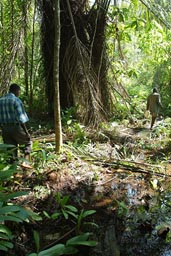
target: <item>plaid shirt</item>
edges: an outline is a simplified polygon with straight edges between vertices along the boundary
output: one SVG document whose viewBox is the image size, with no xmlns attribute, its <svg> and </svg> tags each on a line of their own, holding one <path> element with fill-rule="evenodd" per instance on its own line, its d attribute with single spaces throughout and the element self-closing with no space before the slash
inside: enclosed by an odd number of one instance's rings
<svg viewBox="0 0 171 256">
<path fill-rule="evenodd" d="M 8 93 L 8 94 L 1 98 L 0 99 L 0 124 L 17 123 L 24 123 L 28 121 L 29 120 L 24 108 L 22 101 L 12 93 Z"/>
</svg>

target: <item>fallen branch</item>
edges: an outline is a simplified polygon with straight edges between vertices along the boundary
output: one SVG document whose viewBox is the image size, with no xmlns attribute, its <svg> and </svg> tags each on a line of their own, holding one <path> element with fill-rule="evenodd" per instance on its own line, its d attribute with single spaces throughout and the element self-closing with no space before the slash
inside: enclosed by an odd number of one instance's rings
<svg viewBox="0 0 171 256">
<path fill-rule="evenodd" d="M 118 160 L 118 159 L 114 161 L 110 162 L 105 160 L 102 160 L 88 159 L 88 161 L 92 161 L 93 163 L 97 165 L 101 165 L 104 167 L 112 167 L 116 169 L 123 168 L 121 169 L 127 170 L 132 172 L 136 172 L 145 174 L 149 174 L 158 176 L 162 177 L 164 176 L 171 177 L 171 175 L 164 173 L 154 171 L 155 168 L 156 169 L 161 169 L 164 167 L 159 165 L 154 165 L 145 163 L 129 161 L 125 160 Z M 146 170 L 143 168 L 146 167 Z M 152 168 L 153 170 L 151 170 Z"/>
<path fill-rule="evenodd" d="M 49 134 L 51 135 L 46 135 L 42 136 L 44 135 L 37 137 L 33 137 L 32 139 L 33 141 L 46 142 L 50 142 L 55 141 L 55 135 L 53 134 Z"/>
<path fill-rule="evenodd" d="M 55 134 L 54 133 L 49 135 L 44 135 L 37 137 L 33 137 L 32 140 L 35 141 L 39 141 L 41 143 L 47 142 L 45 143 L 51 142 L 55 142 Z M 65 134 L 63 134 L 63 141 L 69 140 L 71 138 L 67 138 Z"/>
</svg>

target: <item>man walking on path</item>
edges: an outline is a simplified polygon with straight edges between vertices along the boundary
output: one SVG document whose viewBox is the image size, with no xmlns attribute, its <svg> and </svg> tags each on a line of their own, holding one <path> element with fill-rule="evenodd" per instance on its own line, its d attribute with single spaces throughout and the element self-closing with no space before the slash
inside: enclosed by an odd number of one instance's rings
<svg viewBox="0 0 171 256">
<path fill-rule="evenodd" d="M 10 85 L 9 94 L 8 92 L 5 96 L 0 98 L 0 124 L 2 131 L 2 137 L 5 144 L 11 144 L 15 146 L 14 155 L 15 158 L 17 158 L 17 149 L 18 145 L 23 145 L 23 149 L 25 161 L 21 164 L 21 167 L 28 168 L 32 168 L 32 167 L 29 163 L 30 155 L 32 148 L 32 142 L 30 136 L 30 135 L 25 124 L 25 123 L 29 121 L 29 119 L 26 113 L 22 102 L 18 97 L 20 93 L 20 88 L 21 87 L 14 83 Z"/>
<path fill-rule="evenodd" d="M 158 92 L 157 88 L 153 88 L 153 92 L 148 96 L 147 101 L 147 110 L 149 110 L 151 114 L 152 118 L 151 121 L 151 125 L 150 129 L 152 129 L 159 112 L 160 108 L 162 108 L 162 106 L 159 92 Z"/>
</svg>

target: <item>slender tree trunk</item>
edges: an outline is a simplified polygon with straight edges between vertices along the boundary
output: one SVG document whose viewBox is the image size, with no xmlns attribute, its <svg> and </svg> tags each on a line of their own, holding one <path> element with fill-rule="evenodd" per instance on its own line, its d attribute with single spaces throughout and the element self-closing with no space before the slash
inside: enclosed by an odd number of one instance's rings
<svg viewBox="0 0 171 256">
<path fill-rule="evenodd" d="M 15 1 L 11 0 L 11 36 L 12 48 L 11 46 L 12 50 L 14 46 L 14 2 Z"/>
<path fill-rule="evenodd" d="M 30 73 L 30 89 L 29 87 L 30 91 L 29 104 L 30 116 L 32 113 L 33 97 L 33 74 L 34 58 L 34 53 L 35 37 L 35 24 L 36 14 L 37 0 L 35 0 L 34 3 L 34 11 L 32 25 L 32 41 L 31 54 L 31 58 Z"/>
<path fill-rule="evenodd" d="M 1 39 L 2 51 L 1 55 L 2 53 L 2 58 L 1 58 L 3 61 L 4 57 L 5 50 L 4 47 L 5 43 L 4 36 L 4 31 L 5 30 L 1 29 Z M 1 3 L 1 21 L 0 19 L 1 23 L 1 28 L 3 28 L 4 24 L 4 18 L 3 7 L 3 3 Z"/>
<path fill-rule="evenodd" d="M 55 126 L 56 144 L 56 152 L 59 153 L 61 149 L 62 143 L 62 130 L 61 123 L 60 108 L 60 104 L 59 85 L 59 61 L 60 43 L 60 0 L 55 0 L 55 16 L 54 14 L 55 20 L 55 31 L 54 50 L 54 63 L 53 74 L 54 92 L 54 116 Z"/>
<path fill-rule="evenodd" d="M 24 2 L 22 6 L 23 10 L 23 14 L 24 30 L 24 40 L 25 44 L 24 49 L 24 73 L 25 87 L 25 91 L 27 98 L 29 94 L 29 84 L 28 79 L 29 75 L 28 70 L 28 50 L 27 35 L 28 37 L 27 32 L 27 3 Z"/>
</svg>

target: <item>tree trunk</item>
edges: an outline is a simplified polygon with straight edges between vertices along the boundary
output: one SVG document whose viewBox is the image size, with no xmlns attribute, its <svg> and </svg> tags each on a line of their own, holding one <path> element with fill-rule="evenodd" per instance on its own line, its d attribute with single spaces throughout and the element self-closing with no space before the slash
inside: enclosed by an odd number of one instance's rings
<svg viewBox="0 0 171 256">
<path fill-rule="evenodd" d="M 55 128 L 56 148 L 56 152 L 59 153 L 62 145 L 62 130 L 61 123 L 60 108 L 60 104 L 59 85 L 59 62 L 60 42 L 60 0 L 55 0 L 55 6 L 54 25 L 55 36 L 54 41 L 54 57 L 53 70 L 53 74 L 54 94 L 54 114 Z"/>
<path fill-rule="evenodd" d="M 78 1 L 72 0 L 61 0 L 60 3 L 61 13 L 60 18 L 61 26 L 60 63 L 59 69 L 60 103 L 60 107 L 64 110 L 73 106 L 76 110 L 76 117 L 85 124 L 97 125 L 101 121 L 106 120 L 107 114 L 111 113 L 110 108 L 111 98 L 106 79 L 107 72 L 106 55 L 105 35 L 106 15 L 111 0 L 100 0 L 92 8 L 92 10 L 87 11 L 86 5 L 87 1 L 83 0 Z M 52 79 L 54 56 L 52 49 L 54 49 L 54 0 L 43 0 L 40 7 L 42 11 L 42 47 L 44 59 L 44 67 L 46 82 L 46 93 L 48 101 L 49 110 L 49 114 L 53 114 L 54 89 Z"/>
<path fill-rule="evenodd" d="M 51 0 L 41 0 L 43 1 L 39 1 L 42 14 L 41 30 L 42 40 L 42 48 L 44 63 L 44 71 L 46 82 L 46 93 L 48 104 L 48 114 L 52 117 L 54 113 L 53 110 L 53 95 L 54 91 L 53 84 L 53 59 L 54 39 L 54 18 L 53 1 Z"/>
<path fill-rule="evenodd" d="M 27 3 L 24 2 L 22 6 L 23 10 L 23 20 L 24 26 L 23 31 L 24 29 L 24 43 L 25 41 L 24 48 L 24 72 L 25 88 L 25 92 L 27 97 L 28 97 L 29 91 L 29 84 L 28 80 L 29 74 L 28 67 L 29 63 L 28 56 L 28 49 L 27 36 L 28 38 L 27 29 Z"/>
<path fill-rule="evenodd" d="M 30 86 L 29 90 L 30 88 L 29 103 L 29 107 L 30 115 L 32 115 L 33 108 L 32 110 L 33 102 L 33 76 L 34 60 L 34 54 L 35 38 L 35 26 L 36 14 L 37 0 L 35 0 L 34 3 L 34 11 L 32 23 L 32 35 L 31 52 L 31 57 L 30 74 Z"/>
</svg>

